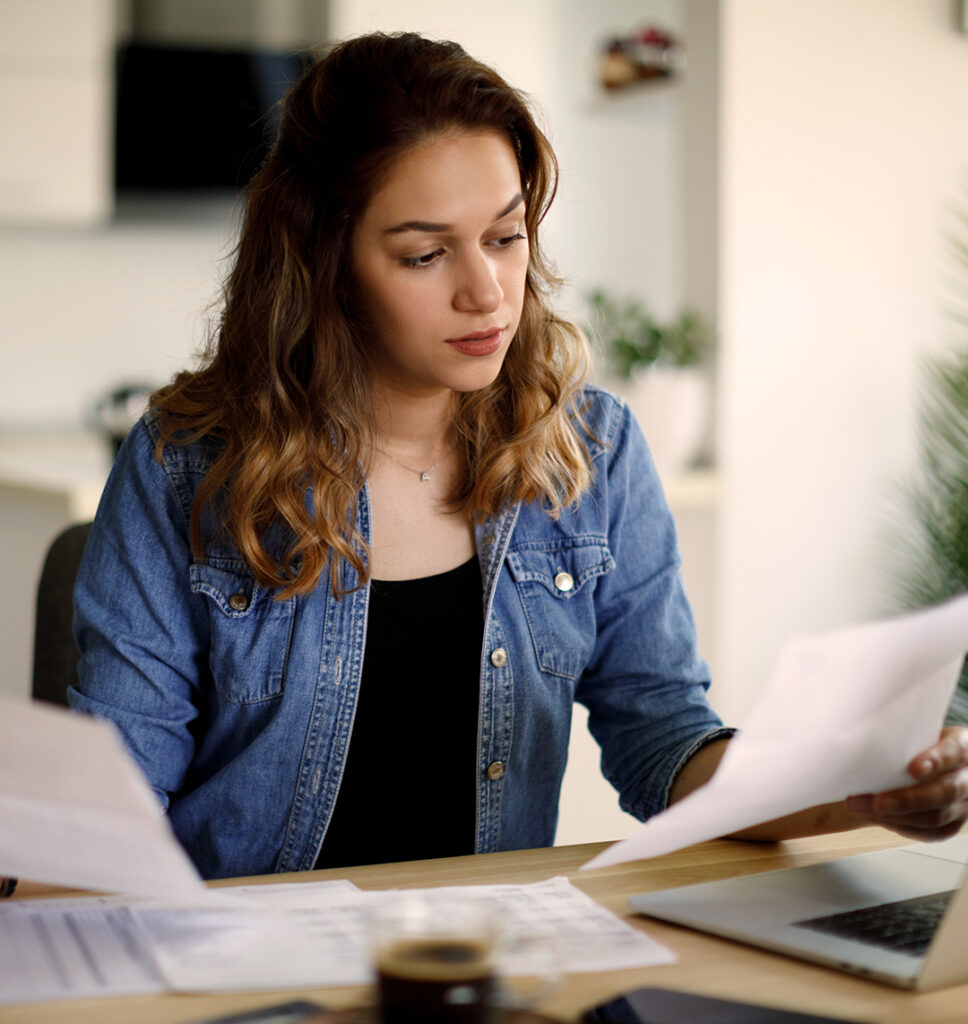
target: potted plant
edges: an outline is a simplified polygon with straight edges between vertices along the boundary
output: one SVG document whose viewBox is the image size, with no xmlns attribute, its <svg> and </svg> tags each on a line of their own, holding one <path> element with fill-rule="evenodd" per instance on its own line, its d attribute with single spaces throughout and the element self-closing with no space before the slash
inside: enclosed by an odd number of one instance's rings
<svg viewBox="0 0 968 1024">
<path fill-rule="evenodd" d="M 683 310 L 667 323 L 654 317 L 644 305 L 635 299 L 617 299 L 599 288 L 588 295 L 592 333 L 597 342 L 608 384 L 627 400 L 643 429 L 658 467 L 663 474 L 681 472 L 696 463 L 704 453 L 711 406 L 709 363 L 713 348 L 713 334 L 703 318 L 693 310 Z"/>
</svg>

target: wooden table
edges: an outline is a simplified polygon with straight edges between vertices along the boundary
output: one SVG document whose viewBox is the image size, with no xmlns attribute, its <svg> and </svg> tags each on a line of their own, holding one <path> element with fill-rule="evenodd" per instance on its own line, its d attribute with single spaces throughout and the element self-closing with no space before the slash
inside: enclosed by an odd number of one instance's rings
<svg viewBox="0 0 968 1024">
<path fill-rule="evenodd" d="M 673 965 L 568 976 L 557 993 L 538 1009 L 563 1021 L 578 1021 L 584 1008 L 634 987 L 651 986 L 672 988 L 880 1024 L 964 1024 L 968 1019 L 968 984 L 926 994 L 909 993 L 749 947 L 628 914 L 626 898 L 635 892 L 808 863 L 905 843 L 877 828 L 852 833 L 798 840 L 773 845 L 720 840 L 696 846 L 659 858 L 583 873 L 577 869 L 605 844 L 596 844 L 245 879 L 249 882 L 295 881 L 347 877 L 362 889 L 482 883 L 527 883 L 559 875 L 567 875 L 576 886 L 673 949 L 680 959 Z M 190 1022 L 306 997 L 335 1008 L 357 1005 L 368 997 L 362 988 L 331 988 L 222 995 L 171 995 L 59 1001 L 0 1008 L 0 1020 L 84 1024 Z M 64 891 L 23 883 L 15 898 L 30 898 Z"/>
</svg>

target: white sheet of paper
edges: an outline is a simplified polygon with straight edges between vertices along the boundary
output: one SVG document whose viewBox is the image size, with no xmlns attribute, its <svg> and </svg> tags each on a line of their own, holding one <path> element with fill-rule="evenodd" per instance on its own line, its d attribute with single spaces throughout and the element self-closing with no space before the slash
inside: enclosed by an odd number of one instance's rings
<svg viewBox="0 0 968 1024">
<path fill-rule="evenodd" d="M 108 895 L 0 902 L 0 1004 L 96 996 L 130 995 L 169 991 L 170 985 L 158 966 L 149 938 L 139 921 L 136 909 L 157 913 L 157 925 L 167 945 L 192 949 L 191 940 L 203 931 L 213 912 L 208 904 L 173 909 L 142 898 Z M 356 891 L 352 884 L 343 880 L 325 883 L 227 887 L 216 890 L 227 897 L 214 914 L 225 934 L 226 906 L 242 922 L 254 907 L 266 906 L 290 909 L 296 915 L 313 890 Z"/>
<path fill-rule="evenodd" d="M 249 896 L 260 905 L 248 910 L 226 907 L 222 909 L 145 907 L 135 909 L 135 916 L 171 991 L 236 991 L 367 983 L 371 974 L 366 954 L 364 905 L 367 896 L 348 883 L 307 883 L 295 886 L 295 894 L 271 884 L 223 891 Z"/>
<path fill-rule="evenodd" d="M 635 928 L 576 887 L 566 877 L 556 877 L 545 881 L 524 885 L 492 885 L 461 888 L 461 892 L 470 898 L 479 899 L 499 908 L 499 916 L 517 926 L 526 934 L 530 929 L 553 934 L 562 972 L 573 973 L 612 970 L 673 963 L 677 959 L 671 950 L 639 929 Z M 516 958 L 514 965 L 516 974 L 540 973 L 540 958 L 535 964 Z M 447 888 L 423 891 L 445 900 L 451 899 Z"/>
<path fill-rule="evenodd" d="M 214 899 L 176 838 L 150 787 L 111 723 L 49 704 L 0 696 L 0 874 L 55 884 L 153 897 L 174 901 Z"/>
<path fill-rule="evenodd" d="M 648 821 L 632 836 L 608 848 L 582 867 L 588 869 L 657 856 L 818 804 L 840 800 L 852 794 L 883 791 L 910 783 L 905 766 L 916 754 L 936 741 L 968 647 L 968 596 L 962 596 L 931 608 L 828 633 L 794 638 L 785 645 L 766 688 L 743 731 L 734 738 L 712 780 L 691 795 Z"/>
<path fill-rule="evenodd" d="M 233 910 L 189 912 L 174 909 L 136 908 L 134 914 L 148 940 L 154 958 L 174 991 L 217 991 L 356 984 L 367 983 L 372 977 L 366 926 L 368 910 L 387 894 L 325 888 L 308 882 L 277 901 L 273 885 L 248 888 L 239 894 L 262 902 L 267 914 Z M 420 891 L 427 898 L 480 900 L 499 904 L 502 918 L 517 924 L 553 930 L 563 972 L 606 970 L 674 962 L 673 952 L 591 899 L 562 877 L 528 885 L 450 887 Z M 535 966 L 519 960 L 515 965 L 523 975 Z"/>
<path fill-rule="evenodd" d="M 168 988 L 140 934 L 140 930 L 123 898 L 107 896 L 59 899 L 17 900 L 0 903 L 0 1004 L 96 996 L 130 995 L 164 991 Z"/>
</svg>

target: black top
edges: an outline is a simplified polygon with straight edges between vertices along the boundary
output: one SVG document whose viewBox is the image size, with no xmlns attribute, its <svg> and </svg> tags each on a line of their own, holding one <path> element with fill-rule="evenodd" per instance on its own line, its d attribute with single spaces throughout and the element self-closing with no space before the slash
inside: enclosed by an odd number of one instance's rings
<svg viewBox="0 0 968 1024">
<path fill-rule="evenodd" d="M 476 818 L 476 773 L 480 664 L 483 630 L 482 584 L 477 556 L 457 568 L 431 577 L 401 581 L 371 581 L 366 642 L 359 698 L 344 773 L 333 815 L 315 867 L 320 868 L 459 855 L 474 853 Z"/>
</svg>

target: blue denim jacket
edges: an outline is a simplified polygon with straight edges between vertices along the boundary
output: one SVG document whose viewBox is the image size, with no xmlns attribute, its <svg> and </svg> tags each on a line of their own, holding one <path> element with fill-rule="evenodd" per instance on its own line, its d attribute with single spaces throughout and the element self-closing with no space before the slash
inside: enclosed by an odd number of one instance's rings
<svg viewBox="0 0 968 1024">
<path fill-rule="evenodd" d="M 335 600 L 325 579 L 309 595 L 279 601 L 258 583 L 228 541 L 214 542 L 203 563 L 193 558 L 188 538 L 192 496 L 211 462 L 211 446 L 166 447 L 162 462 L 156 460 L 157 421 L 151 412 L 131 431 L 106 486 L 76 587 L 76 635 L 83 655 L 71 705 L 114 721 L 169 814 L 176 833 L 204 876 L 221 877 L 309 869 L 314 863 L 336 800 L 353 724 L 366 635 L 368 586 Z M 698 747 L 719 733 L 721 723 L 706 701 L 707 667 L 696 651 L 694 621 L 681 584 L 676 534 L 646 443 L 625 405 L 604 390 L 588 389 L 595 480 L 579 504 L 554 521 L 539 505 L 519 505 L 477 526 L 476 539 L 483 580 L 485 627 L 480 674 L 476 850 L 486 852 L 552 844 L 574 699 L 588 706 L 590 728 L 602 749 L 602 766 L 626 810 L 643 819 L 663 808 L 677 771 Z M 387 766 L 387 800 L 418 796 L 421 772 L 438 770 L 429 751 L 408 766 Z M 359 499 L 359 525 L 365 538 L 371 529 L 366 488 Z M 415 650 L 400 652 L 400 658 L 420 658 Z"/>
</svg>

